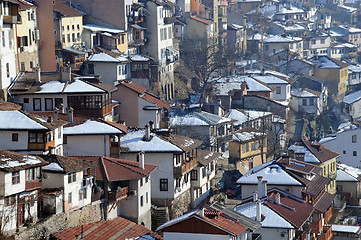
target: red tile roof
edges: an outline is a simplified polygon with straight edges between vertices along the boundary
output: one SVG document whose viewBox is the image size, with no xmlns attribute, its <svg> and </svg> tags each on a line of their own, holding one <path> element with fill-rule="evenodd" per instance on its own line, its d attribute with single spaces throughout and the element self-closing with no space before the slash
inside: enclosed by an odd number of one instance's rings
<svg viewBox="0 0 361 240">
<path fill-rule="evenodd" d="M 196 16 L 192 16 L 191 19 L 192 19 L 199 22 L 203 23 L 207 25 L 209 25 L 213 23 L 211 20 L 202 19 L 202 18 Z"/>
<path fill-rule="evenodd" d="M 145 100 L 151 103 L 156 104 L 156 106 L 163 109 L 163 108 L 167 108 L 167 110 L 170 106 L 169 104 L 154 96 L 148 93 L 146 93 L 141 97 Z"/>
<path fill-rule="evenodd" d="M 53 11 L 59 12 L 61 15 L 66 16 L 83 16 L 84 14 L 79 11 L 75 8 L 66 3 L 64 0 L 56 0 L 54 5 L 53 6 Z"/>
<path fill-rule="evenodd" d="M 313 155 L 315 155 L 318 160 L 322 163 L 323 163 L 334 158 L 339 156 L 341 154 L 332 151 L 327 148 L 318 142 L 316 141 L 312 142 L 312 143 L 306 140 L 302 140 L 302 141 L 304 144 Z"/>
<path fill-rule="evenodd" d="M 88 156 L 73 156 L 71 157 L 83 160 L 92 161 L 97 161 L 96 174 L 96 180 L 104 181 L 105 180 L 112 181 L 116 181 L 136 179 L 151 175 L 149 174 L 154 171 L 157 166 L 153 164 L 145 163 L 144 165 L 144 169 L 140 168 L 138 162 L 128 160 L 112 158 L 108 157 Z"/>
<path fill-rule="evenodd" d="M 120 84 L 121 85 L 126 87 L 138 93 L 139 94 L 141 94 L 145 92 L 146 90 L 147 89 L 142 86 L 134 82 L 130 81 L 121 81 Z"/>
<path fill-rule="evenodd" d="M 35 5 L 25 1 L 21 0 L 17 0 L 15 1 L 19 3 L 20 10 L 24 10 L 32 8 L 36 8 L 36 7 Z"/>
<path fill-rule="evenodd" d="M 276 204 L 275 200 L 276 198 L 276 194 L 277 193 L 273 192 L 272 193 L 268 195 L 270 200 L 265 201 L 264 205 L 266 205 L 276 212 L 297 228 L 299 228 L 305 223 L 312 213 L 313 212 L 313 208 L 312 206 L 300 201 L 297 201 L 293 199 L 282 194 L 281 193 L 280 202 L 282 204 Z"/>
<path fill-rule="evenodd" d="M 80 236 L 83 228 L 83 232 L 84 240 L 104 240 L 111 239 L 115 240 L 134 239 L 148 234 L 152 236 L 156 239 L 162 239 L 162 237 L 143 226 L 134 223 L 128 220 L 121 217 L 116 217 L 115 219 L 106 221 L 99 221 L 80 226 L 75 227 L 51 234 L 51 236 L 57 239 L 61 240 L 76 239 L 76 236 Z"/>
<path fill-rule="evenodd" d="M 214 217 L 210 217 L 211 215 L 215 215 L 213 214 L 209 214 L 208 216 L 205 212 L 205 217 L 203 218 L 205 221 L 210 223 L 222 229 L 235 235 L 236 236 L 240 235 L 242 233 L 247 230 L 247 228 L 236 221 L 232 221 L 229 217 L 228 219 L 227 216 L 223 216 L 220 211 L 219 216 Z M 199 212 L 196 214 L 199 215 Z"/>
<path fill-rule="evenodd" d="M 4 100 L 0 98 L 0 111 L 18 110 L 22 109 L 21 108 L 21 106 L 14 103 L 9 102 L 5 102 Z"/>
</svg>

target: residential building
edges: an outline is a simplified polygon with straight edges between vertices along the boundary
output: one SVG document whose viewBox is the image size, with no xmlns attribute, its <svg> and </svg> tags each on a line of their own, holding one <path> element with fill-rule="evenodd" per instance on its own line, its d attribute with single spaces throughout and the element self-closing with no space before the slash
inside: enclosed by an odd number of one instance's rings
<svg viewBox="0 0 361 240">
<path fill-rule="evenodd" d="M 73 77 L 70 70 L 63 69 L 61 73 L 41 74 L 39 71 L 26 73 L 17 79 L 9 91 L 12 97 L 12 101 L 22 104 L 24 110 L 28 112 L 52 112 L 55 108 L 62 109 L 63 113 L 67 108 L 73 108 L 74 114 L 93 117 L 102 118 L 108 120 L 112 120 L 114 103 L 111 102 L 112 94 L 116 89 L 115 87 L 101 83 L 98 77 Z"/>
<path fill-rule="evenodd" d="M 0 98 L 7 99 L 7 90 L 9 86 L 14 80 L 17 74 L 16 59 L 16 48 L 14 36 L 15 36 L 14 30 L 16 29 L 15 23 L 16 24 L 21 22 L 21 18 L 19 14 L 19 4 L 14 1 L 2 1 L 0 2 L 2 12 L 1 15 L 2 17 L 0 25 L 2 29 L 1 34 L 1 45 L 0 60 L 1 64 L 0 85 Z"/>
<path fill-rule="evenodd" d="M 39 199 L 43 216 L 65 212 L 81 208 L 87 205 L 91 204 L 92 189 L 93 183 L 93 178 L 90 174 L 90 169 L 96 166 L 91 162 L 84 161 L 65 156 L 51 155 L 47 155 L 43 157 L 48 163 L 47 165 L 43 167 L 43 173 L 42 188 L 43 194 Z"/>
<path fill-rule="evenodd" d="M 304 38 L 304 56 L 308 58 L 315 56 L 324 56 L 328 55 L 328 48 L 329 48 L 331 44 L 331 40 L 330 35 L 324 32 L 315 30 L 317 31 L 312 31 L 308 36 Z"/>
<path fill-rule="evenodd" d="M 272 91 L 272 97 L 274 100 L 283 101 L 289 101 L 291 97 L 291 87 L 290 83 L 286 79 L 276 75 L 268 74 L 262 75 L 258 75 L 254 74 L 256 75 L 252 75 L 253 78 L 266 84 L 271 87 Z"/>
<path fill-rule="evenodd" d="M 260 224 L 255 221 L 240 214 L 217 203 L 213 205 L 204 207 L 199 210 L 198 209 L 185 214 L 158 227 L 157 231 L 163 232 L 164 240 L 178 239 L 180 240 L 194 238 L 195 236 L 199 239 L 246 239 L 250 237 L 256 238 L 260 235 L 252 233 L 260 227 Z"/>
<path fill-rule="evenodd" d="M 19 13 L 21 17 L 21 24 L 15 24 L 16 30 L 16 35 L 14 39 L 17 39 L 17 43 L 18 67 L 18 71 L 24 72 L 27 71 L 33 71 L 33 68 L 39 66 L 39 33 L 37 21 L 37 8 L 33 3 L 18 0 L 20 12 Z"/>
<path fill-rule="evenodd" d="M 312 90 L 305 88 L 307 89 L 293 89 L 291 93 L 292 95 L 291 103 L 291 107 L 294 111 L 299 112 L 313 114 L 318 115 L 323 112 L 323 108 L 327 105 L 323 102 L 323 97 L 320 92 Z"/>
<path fill-rule="evenodd" d="M 138 157 L 140 151 L 144 152 L 145 162 L 158 165 L 158 168 L 153 172 L 151 184 L 152 194 L 151 193 L 152 204 L 162 208 L 161 217 L 166 220 L 172 219 L 181 215 L 188 211 L 189 207 L 193 204 L 192 200 L 191 183 L 191 171 L 195 169 L 198 165 L 198 151 L 196 148 L 201 145 L 201 141 L 162 131 L 151 133 L 148 126 L 146 130 L 130 131 L 125 136 L 120 139 L 120 146 L 127 150 L 121 153 L 120 158 L 128 159 L 135 161 Z M 209 191 L 212 186 L 206 182 L 206 191 Z M 201 197 L 204 192 L 200 192 L 196 197 Z M 204 176 L 211 176 L 212 170 L 209 175 Z"/>
<path fill-rule="evenodd" d="M 121 217 L 116 218 L 111 220 L 102 221 L 98 221 L 93 223 L 85 224 L 68 229 L 64 229 L 63 231 L 52 233 L 50 235 L 52 239 L 61 240 L 66 240 L 70 238 L 76 238 L 83 231 L 84 238 L 95 239 L 100 236 L 104 239 L 109 239 L 116 236 L 120 239 L 142 239 L 158 240 L 163 239 L 159 235 L 153 232 L 144 226 L 133 222 Z"/>
<path fill-rule="evenodd" d="M 132 81 L 122 81 L 116 86 L 117 90 L 113 93 L 112 98 L 120 103 L 115 109 L 116 118 L 119 119 L 119 122 L 125 122 L 126 126 L 139 127 L 143 127 L 151 121 L 153 122 L 155 128 L 160 128 L 160 124 L 164 109 L 168 109 L 170 105 L 159 98 L 146 91 L 146 88 Z"/>
<path fill-rule="evenodd" d="M 331 58 L 327 56 L 315 56 L 308 60 L 317 65 L 314 69 L 314 76 L 319 79 L 324 80 L 331 94 L 338 98 L 336 99 L 340 102 L 340 98 L 343 97 L 347 89 L 348 71 L 348 65 L 338 60 Z"/>
<path fill-rule="evenodd" d="M 41 171 L 42 166 L 46 165 L 45 161 L 39 157 L 30 155 L 17 153 L 0 149 L 0 153 L 2 157 L 0 161 L 0 181 L 2 186 L 0 190 L 0 194 L 1 198 L 0 202 L 2 215 L 7 220 L 2 222 L 2 229 L 3 233 L 14 233 L 18 229 L 22 227 L 27 223 L 35 223 L 38 218 L 38 190 L 42 189 Z"/>
<path fill-rule="evenodd" d="M 0 113 L 0 140 L 0 148 L 19 152 L 37 154 L 54 154 L 63 155 L 63 125 L 67 122 L 60 120 L 55 120 L 51 118 L 44 118 L 18 110 L 2 110 Z"/>
<path fill-rule="evenodd" d="M 345 43 L 346 42 L 353 44 L 357 46 L 357 50 L 360 51 L 361 49 L 361 29 L 357 28 L 347 25 L 337 25 L 333 30 L 341 34 L 342 34 L 342 39 Z"/>
<path fill-rule="evenodd" d="M 295 159 L 317 165 L 323 168 L 322 169 L 321 176 L 329 178 L 330 181 L 327 186 L 326 191 L 332 194 L 336 194 L 336 160 L 340 155 L 340 154 L 331 150 L 327 148 L 323 145 L 316 141 L 310 142 L 305 140 L 300 141 L 302 142 L 297 142 L 292 145 L 287 149 L 290 155 L 295 157 Z"/>
<path fill-rule="evenodd" d="M 289 55 L 292 56 L 296 56 L 303 57 L 303 42 L 302 38 L 294 37 L 284 37 L 276 35 L 274 35 L 264 39 L 264 54 L 269 55 L 274 54 L 280 51 L 285 50 L 290 51 Z"/>
<path fill-rule="evenodd" d="M 351 118 L 352 119 L 357 119 L 361 117 L 361 91 L 357 91 L 347 95 L 343 98 L 343 102 L 345 105 L 345 111 Z"/>
<path fill-rule="evenodd" d="M 151 178 L 153 182 L 153 173 L 157 166 L 153 164 L 145 163 L 144 153 L 139 153 L 139 162 L 121 159 L 111 158 L 107 157 L 83 156 L 74 157 L 87 162 L 96 164 L 96 169 L 95 169 L 89 173 L 95 178 L 95 186 L 99 189 L 92 193 L 92 201 L 102 200 L 104 203 L 104 211 L 106 211 L 106 219 L 112 219 L 120 216 L 126 218 L 138 224 L 140 224 L 148 228 L 151 228 Z"/>
<path fill-rule="evenodd" d="M 241 174 L 245 174 L 251 169 L 266 162 L 267 146 L 267 136 L 265 132 L 261 132 L 250 128 L 246 128 L 233 133 L 232 141 L 229 144 L 229 161 L 235 163 L 236 167 Z"/>
<path fill-rule="evenodd" d="M 359 159 L 360 151 L 359 143 L 361 138 L 361 130 L 356 126 L 350 123 L 346 123 L 342 127 L 338 129 L 334 136 L 326 137 L 320 140 L 320 143 L 329 149 L 340 154 L 337 160 L 339 162 L 347 165 L 353 167 L 358 168 L 360 167 L 360 163 Z"/>
<path fill-rule="evenodd" d="M 227 24 L 227 48 L 234 52 L 238 54 L 244 53 L 247 49 L 247 38 L 245 26 L 242 26 L 234 24 Z"/>
<path fill-rule="evenodd" d="M 202 111 L 183 110 L 185 111 L 174 111 L 170 113 L 170 128 L 174 130 L 174 133 L 192 138 L 198 139 L 203 141 L 202 148 L 211 150 L 216 151 L 225 151 L 226 147 L 228 143 L 231 139 L 231 134 L 232 130 L 231 127 L 232 123 L 231 119 L 227 118 L 214 114 Z"/>
<path fill-rule="evenodd" d="M 361 170 L 347 165 L 338 163 L 337 166 L 336 188 L 337 191 L 336 194 L 344 196 L 346 196 L 346 200 L 347 204 L 349 204 L 354 205 L 356 201 L 357 205 L 359 205 L 359 199 L 361 198 L 360 189 L 361 185 L 360 184 L 360 180 Z"/>
<path fill-rule="evenodd" d="M 348 68 L 348 88 L 351 89 L 361 83 L 361 65 L 357 64 L 355 65 L 350 65 Z"/>
<path fill-rule="evenodd" d="M 323 8 L 318 9 L 315 15 L 316 21 L 314 25 L 314 29 L 326 30 L 331 28 L 332 24 L 332 15 L 336 14 L 335 13 L 335 12 L 325 7 Z"/>
<path fill-rule="evenodd" d="M 357 62 L 358 54 L 357 49 L 359 48 L 355 45 L 350 43 L 338 43 L 340 44 L 335 43 L 334 45 L 333 43 L 328 51 L 328 55 L 333 58 L 336 59 L 344 61 Z"/>
</svg>

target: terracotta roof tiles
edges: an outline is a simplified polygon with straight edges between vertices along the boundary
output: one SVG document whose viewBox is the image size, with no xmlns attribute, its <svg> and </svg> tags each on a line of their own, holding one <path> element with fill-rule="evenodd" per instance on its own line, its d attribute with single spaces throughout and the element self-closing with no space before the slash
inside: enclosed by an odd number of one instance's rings
<svg viewBox="0 0 361 240">
<path fill-rule="evenodd" d="M 312 154 L 314 154 L 318 160 L 322 163 L 323 163 L 334 158 L 338 157 L 340 154 L 328 149 L 317 141 L 311 142 L 305 140 L 301 140 L 304 144 Z"/>
<path fill-rule="evenodd" d="M 66 16 L 81 16 L 86 15 L 82 13 L 75 8 L 66 3 L 65 1 L 61 0 L 56 0 L 54 5 L 53 6 L 53 11 L 59 12 L 61 15 Z"/>
</svg>

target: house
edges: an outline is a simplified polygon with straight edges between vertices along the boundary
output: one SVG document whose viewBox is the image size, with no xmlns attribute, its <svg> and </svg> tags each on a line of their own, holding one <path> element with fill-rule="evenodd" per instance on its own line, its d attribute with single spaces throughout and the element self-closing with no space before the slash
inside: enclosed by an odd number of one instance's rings
<svg viewBox="0 0 361 240">
<path fill-rule="evenodd" d="M 356 87 L 357 85 L 361 83 L 361 65 L 357 64 L 355 65 L 350 65 L 348 68 L 348 88 Z"/>
<path fill-rule="evenodd" d="M 295 37 L 301 37 L 305 36 L 307 31 L 305 27 L 301 24 L 294 22 L 290 21 L 286 22 L 278 21 L 274 21 L 269 23 L 269 31 L 267 32 L 277 35 L 281 35 Z"/>
<path fill-rule="evenodd" d="M 353 44 L 357 46 L 357 50 L 360 51 L 361 49 L 361 29 L 346 25 L 337 25 L 333 30 L 341 34 L 342 34 L 342 38 L 343 42 L 347 42 Z"/>
<path fill-rule="evenodd" d="M 79 160 L 67 156 L 49 155 L 42 157 L 49 163 L 43 167 L 42 193 L 39 199 L 43 218 L 48 215 L 71 211 L 72 210 L 81 208 L 92 203 L 91 199 L 93 183 L 93 178 L 90 174 L 90 170 L 95 167 L 95 163 Z"/>
<path fill-rule="evenodd" d="M 0 150 L 0 180 L 1 184 L 0 193 L 1 198 L 0 202 L 2 215 L 4 219 L 2 222 L 2 232 L 14 233 L 12 232 L 28 223 L 33 223 L 37 221 L 38 217 L 38 192 L 42 187 L 41 172 L 42 174 L 42 166 L 46 165 L 45 161 L 39 157 L 30 155 L 13 152 L 5 150 Z"/>
<path fill-rule="evenodd" d="M 124 217 L 138 224 L 140 224 L 148 228 L 151 228 L 151 181 L 153 181 L 152 174 L 157 166 L 153 164 L 145 163 L 144 153 L 140 152 L 138 156 L 140 162 L 106 157 L 86 156 L 79 156 L 74 158 L 90 163 L 95 163 L 96 167 L 95 171 L 90 171 L 90 175 L 94 177 L 95 191 L 92 192 L 92 201 L 100 200 L 105 203 L 104 206 L 104 211 L 106 211 L 106 219 L 112 219 L 118 216 Z"/>
<path fill-rule="evenodd" d="M 245 14 L 255 9 L 257 9 L 264 5 L 263 1 L 261 0 L 240 0 L 234 3 L 234 6 L 235 4 L 237 10 L 242 13 Z"/>
<path fill-rule="evenodd" d="M 38 46 L 39 38 L 39 33 L 37 21 L 37 8 L 33 3 L 17 0 L 19 7 L 19 13 L 21 17 L 21 24 L 16 24 L 16 38 L 18 53 L 17 51 L 18 59 L 18 69 L 22 72 L 28 71 L 32 71 L 34 67 L 39 66 L 39 44 Z"/>
<path fill-rule="evenodd" d="M 314 29 L 326 30 L 331 28 L 332 20 L 332 15 L 336 13 L 335 12 L 327 8 L 321 8 L 319 9 L 318 9 L 315 15 L 316 19 L 314 26 Z"/>
<path fill-rule="evenodd" d="M 255 221 L 217 203 L 213 205 L 209 206 L 189 212 L 158 227 L 157 231 L 162 232 L 165 240 L 178 239 L 192 239 L 195 237 L 198 239 L 246 239 L 249 237 L 257 237 L 260 235 L 252 233 L 260 227 L 260 224 Z"/>
<path fill-rule="evenodd" d="M 233 133 L 232 141 L 229 144 L 229 161 L 235 163 L 236 167 L 240 172 L 241 174 L 245 174 L 251 169 L 266 162 L 267 146 L 267 137 L 265 132 L 258 131 L 250 128 L 246 128 Z"/>
<path fill-rule="evenodd" d="M 343 102 L 345 105 L 345 109 L 347 114 L 348 113 L 350 115 L 351 119 L 357 119 L 361 117 L 361 91 L 357 91 L 347 95 L 343 98 Z"/>
<path fill-rule="evenodd" d="M 340 44 L 335 43 L 333 44 L 331 44 L 331 46 L 328 52 L 329 53 L 328 55 L 333 58 L 335 59 L 348 61 L 353 62 L 357 62 L 358 54 L 357 50 L 357 46 L 353 44 L 349 43 L 338 43 Z"/>
<path fill-rule="evenodd" d="M 66 113 L 59 113 L 59 111 L 54 111 L 53 113 L 43 112 L 38 115 L 45 117 L 50 117 L 56 120 L 62 120 L 66 122 L 63 127 L 63 155 L 84 156 L 97 156 L 118 157 L 120 152 L 119 139 L 122 136 L 127 133 L 127 127 L 124 125 L 99 119 L 92 118 L 81 116 L 74 116 L 70 108 Z"/>
<path fill-rule="evenodd" d="M 2 30 L 1 34 L 2 38 L 2 44 L 0 58 L 1 63 L 0 86 L 0 97 L 7 100 L 7 94 L 6 92 L 9 86 L 14 80 L 18 71 L 16 65 L 16 48 L 15 41 L 14 37 L 15 35 L 14 31 L 16 28 L 15 24 L 22 22 L 19 16 L 18 18 L 19 6 L 18 2 L 14 1 L 1 1 L 2 16 L 3 16 L 1 24 Z"/>
<path fill-rule="evenodd" d="M 331 41 L 330 35 L 324 32 L 315 30 L 309 33 L 307 37 L 304 38 L 304 56 L 308 58 L 315 56 L 326 56 L 328 53 L 328 48 L 330 47 Z"/>
<path fill-rule="evenodd" d="M 36 154 L 56 154 L 63 155 L 63 126 L 67 122 L 60 120 L 55 120 L 51 118 L 43 118 L 43 117 L 27 113 L 20 110 L 0 110 L 0 148 L 3 149 L 20 152 Z"/>
<path fill-rule="evenodd" d="M 335 194 L 336 190 L 336 160 L 340 155 L 340 154 L 329 149 L 323 145 L 316 141 L 310 142 L 306 140 L 302 140 L 301 142 L 297 142 L 292 145 L 287 149 L 290 155 L 295 157 L 295 159 L 309 163 L 317 165 L 322 167 L 322 171 L 321 175 L 325 177 L 329 178 L 330 181 L 325 190 L 331 194 Z"/>
<path fill-rule="evenodd" d="M 251 109 L 259 111 L 267 112 L 271 112 L 278 115 L 279 116 L 284 119 L 287 119 L 287 117 L 289 109 L 289 103 L 278 101 L 273 100 L 269 98 L 257 95 L 248 95 L 248 94 L 243 96 L 243 105 L 241 105 L 242 108 L 247 109 Z"/>
<path fill-rule="evenodd" d="M 212 55 L 211 51 L 216 48 L 218 39 L 218 28 L 216 27 L 217 23 L 209 19 L 198 17 L 200 16 L 191 16 L 190 18 L 186 18 L 186 23 L 184 39 L 190 44 L 194 45 L 194 48 L 200 48 L 196 50 L 205 51 L 209 51 L 208 55 Z"/>
<path fill-rule="evenodd" d="M 242 26 L 228 23 L 227 26 L 227 48 L 234 51 L 236 53 L 244 53 L 247 49 L 247 39 L 245 26 Z"/>
<path fill-rule="evenodd" d="M 260 190 L 259 195 L 256 191 L 252 200 L 247 200 L 237 205 L 233 210 L 260 223 L 262 227 L 254 232 L 261 235 L 263 239 L 269 240 L 274 239 L 302 239 L 310 236 L 310 228 L 306 228 L 309 223 L 310 225 L 310 219 L 313 213 L 313 208 L 300 198 L 295 197 L 290 194 L 277 189 L 273 189 L 268 192 L 265 185 L 265 189 Z"/>
<path fill-rule="evenodd" d="M 334 136 L 326 137 L 320 140 L 320 143 L 332 151 L 340 153 L 340 155 L 337 160 L 338 161 L 349 166 L 357 168 L 360 167 L 359 157 L 360 153 L 360 149 L 359 144 L 361 137 L 361 130 L 356 126 L 350 123 L 346 124 L 342 124 L 345 125 L 337 131 Z"/>
<path fill-rule="evenodd" d="M 54 233 L 51 233 L 50 238 L 57 240 L 63 240 L 72 239 L 76 238 L 81 235 L 85 239 L 102 239 L 106 240 L 113 239 L 136 239 L 159 240 L 163 238 L 150 230 L 144 226 L 133 222 L 124 218 L 120 217 L 116 217 L 115 219 L 109 220 L 104 221 L 104 220 L 78 226 L 58 232 Z"/>
<path fill-rule="evenodd" d="M 348 65 L 338 60 L 331 58 L 327 56 L 315 56 L 308 60 L 317 65 L 314 69 L 314 76 L 319 79 L 324 80 L 331 94 L 336 96 L 339 101 L 340 97 L 344 96 L 347 89 L 348 71 Z"/>
<path fill-rule="evenodd" d="M 280 62 L 279 67 L 280 71 L 285 74 L 289 75 L 293 77 L 301 76 L 305 75 L 306 76 L 312 76 L 314 71 L 315 64 L 309 61 L 302 58 L 296 57 L 294 58 L 290 58 L 292 59 L 286 58 L 284 62 Z"/>
<path fill-rule="evenodd" d="M 279 76 L 270 74 L 260 75 L 256 75 L 256 74 L 251 77 L 266 84 L 271 87 L 272 91 L 272 97 L 274 100 L 283 101 L 289 101 L 291 97 L 291 87 L 290 82 Z"/>
<path fill-rule="evenodd" d="M 305 88 L 307 89 L 293 89 L 291 93 L 292 97 L 291 102 L 291 107 L 294 111 L 299 112 L 312 114 L 319 115 L 323 110 L 326 104 L 323 102 L 323 98 L 320 92 L 309 89 Z"/>
<path fill-rule="evenodd" d="M 120 122 L 124 121 L 127 126 L 138 127 L 143 127 L 151 121 L 153 122 L 155 128 L 159 128 L 161 119 L 163 116 L 163 110 L 168 109 L 170 105 L 159 98 L 146 91 L 146 88 L 132 81 L 122 81 L 117 85 L 117 89 L 112 95 L 112 99 L 120 103 L 115 109 L 115 113 Z"/>
<path fill-rule="evenodd" d="M 270 54 L 274 54 L 282 50 L 288 50 L 293 53 L 289 54 L 295 56 L 303 57 L 303 42 L 302 38 L 296 37 L 284 37 L 277 35 L 273 35 L 263 40 L 265 41 L 264 42 L 264 53 L 268 55 Z"/>
<path fill-rule="evenodd" d="M 345 164 L 338 163 L 337 166 L 336 188 L 337 194 L 338 194 L 346 196 L 346 202 L 351 205 L 351 199 L 355 202 L 359 203 L 359 199 L 361 198 L 360 190 L 359 192 L 360 186 L 360 177 L 361 173 L 360 169 L 349 166 Z"/>
<path fill-rule="evenodd" d="M 152 204 L 160 207 L 161 217 L 166 220 L 175 218 L 188 211 L 193 202 L 193 191 L 191 191 L 191 172 L 197 168 L 198 164 L 198 152 L 197 147 L 201 146 L 201 141 L 177 135 L 164 131 L 158 131 L 151 133 L 148 126 L 146 130 L 130 131 L 124 137 L 120 138 L 120 146 L 127 150 L 120 153 L 120 158 L 128 159 L 135 161 L 138 157 L 140 151 L 144 151 L 145 162 L 158 165 L 158 168 L 153 172 L 152 177 L 151 186 L 152 192 L 151 197 Z M 202 185 L 197 188 L 199 193 L 197 196 L 198 198 L 209 191 L 212 186 L 206 181 L 204 186 Z M 212 176 L 216 168 L 210 168 L 209 175 L 204 169 L 204 177 Z M 204 168 L 212 167 L 207 163 Z M 199 187 L 203 187 L 206 191 L 199 190 Z M 201 178 L 194 183 L 200 183 Z"/>
<path fill-rule="evenodd" d="M 181 111 L 174 111 L 170 113 L 170 128 L 174 130 L 174 133 L 192 138 L 198 139 L 203 141 L 202 148 L 211 150 L 216 151 L 224 151 L 228 142 L 231 140 L 231 127 L 232 123 L 231 119 L 227 118 L 214 114 L 203 111 L 199 111 L 185 110 L 182 113 L 182 109 Z"/>
<path fill-rule="evenodd" d="M 113 118 L 113 108 L 114 104 L 111 100 L 112 94 L 116 89 L 115 87 L 101 83 L 98 77 L 73 77 L 70 72 L 65 69 L 60 73 L 44 74 L 40 74 L 39 69 L 35 72 L 26 73 L 17 79 L 8 91 L 12 97 L 12 101 L 22 104 L 24 110 L 28 112 L 52 112 L 55 108 L 62 109 L 63 112 L 67 108 L 73 108 L 75 114 L 107 119 L 108 120 Z"/>
</svg>

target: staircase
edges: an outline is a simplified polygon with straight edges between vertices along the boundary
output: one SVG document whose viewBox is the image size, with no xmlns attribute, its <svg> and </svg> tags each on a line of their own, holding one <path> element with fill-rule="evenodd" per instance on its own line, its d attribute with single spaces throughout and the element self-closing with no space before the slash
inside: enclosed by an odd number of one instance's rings
<svg viewBox="0 0 361 240">
<path fill-rule="evenodd" d="M 152 215 L 156 216 L 157 217 L 159 226 L 160 226 L 168 221 L 169 221 L 169 215 L 168 208 L 166 207 L 160 207 L 153 205 L 152 206 Z"/>
</svg>

